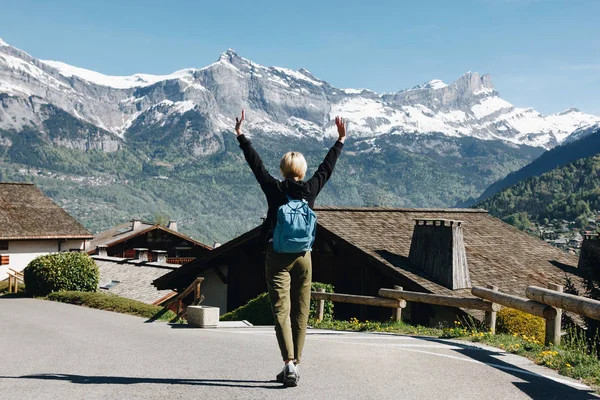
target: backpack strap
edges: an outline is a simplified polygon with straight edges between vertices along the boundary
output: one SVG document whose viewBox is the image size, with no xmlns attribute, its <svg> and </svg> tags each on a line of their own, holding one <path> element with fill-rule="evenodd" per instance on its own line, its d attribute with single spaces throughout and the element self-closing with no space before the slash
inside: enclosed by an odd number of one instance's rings
<svg viewBox="0 0 600 400">
<path fill-rule="evenodd" d="M 287 197 L 288 202 L 291 201 L 296 200 L 290 197 L 290 196 L 286 194 L 286 199 Z M 301 199 L 301 201 L 308 204 L 308 201 L 304 199 Z"/>
</svg>

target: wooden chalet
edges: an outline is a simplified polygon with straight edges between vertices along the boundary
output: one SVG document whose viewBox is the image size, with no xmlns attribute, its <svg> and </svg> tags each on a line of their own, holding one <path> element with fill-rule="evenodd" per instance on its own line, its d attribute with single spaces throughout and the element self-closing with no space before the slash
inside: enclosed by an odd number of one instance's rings
<svg viewBox="0 0 600 400">
<path fill-rule="evenodd" d="M 92 239 L 92 234 L 73 217 L 42 193 L 40 189 L 29 183 L 0 183 L 0 281 L 8 277 L 9 268 L 20 272 L 36 257 L 47 254 L 66 251 L 86 251 L 86 240 Z"/>
<path fill-rule="evenodd" d="M 88 250 L 88 254 L 96 254 L 99 248 L 106 249 L 106 256 L 121 258 L 134 258 L 136 253 L 135 248 L 142 248 L 148 250 L 148 259 L 152 262 L 153 250 L 163 250 L 167 252 L 167 258 L 170 263 L 177 264 L 184 264 L 204 255 L 210 251 L 211 247 L 177 231 L 177 222 L 171 220 L 166 227 L 159 224 L 148 223 L 135 219 L 103 232 L 96 234 L 90 244 Z"/>
<path fill-rule="evenodd" d="M 577 257 L 566 253 L 491 216 L 485 210 L 463 209 L 418 209 L 321 207 L 315 209 L 318 217 L 317 237 L 313 252 L 313 281 L 332 283 L 338 293 L 377 295 L 379 288 L 392 288 L 397 285 L 411 291 L 470 297 L 470 286 L 497 285 L 501 291 L 522 296 L 527 285 L 545 286 L 549 283 L 564 284 L 567 276 L 578 282 Z M 155 280 L 154 285 L 160 289 L 182 290 L 199 275 L 205 278 L 202 287 L 206 299 L 203 304 L 219 306 L 222 312 L 234 309 L 266 290 L 264 271 L 264 247 L 261 242 L 260 229 L 256 228 L 201 257 Z M 461 310 L 411 303 L 403 312 L 403 317 L 415 323 L 430 324 L 441 320 L 452 321 Z M 343 304 L 335 304 L 335 316 L 342 319 L 353 317 L 372 319 L 386 319 L 390 317 L 389 309 Z"/>
</svg>

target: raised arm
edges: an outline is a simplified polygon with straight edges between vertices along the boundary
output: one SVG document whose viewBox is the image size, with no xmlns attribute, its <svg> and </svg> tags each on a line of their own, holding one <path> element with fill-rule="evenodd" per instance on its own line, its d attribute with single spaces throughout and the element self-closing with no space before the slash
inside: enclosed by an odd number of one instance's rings
<svg viewBox="0 0 600 400">
<path fill-rule="evenodd" d="M 240 143 L 240 147 L 243 151 L 246 160 L 261 187 L 277 182 L 277 180 L 268 173 L 260 157 L 252 145 L 249 139 L 246 138 L 243 134 L 241 128 L 245 118 L 244 110 L 242 110 L 241 118 L 236 117 L 236 123 L 235 130 L 238 142 Z"/>
<path fill-rule="evenodd" d="M 329 151 L 317 170 L 314 174 L 313 177 L 308 180 L 308 184 L 311 186 L 314 193 L 319 193 L 322 189 L 332 174 L 346 138 L 346 123 L 341 117 L 336 116 L 335 121 L 338 133 L 338 139 L 334 145 Z"/>
</svg>

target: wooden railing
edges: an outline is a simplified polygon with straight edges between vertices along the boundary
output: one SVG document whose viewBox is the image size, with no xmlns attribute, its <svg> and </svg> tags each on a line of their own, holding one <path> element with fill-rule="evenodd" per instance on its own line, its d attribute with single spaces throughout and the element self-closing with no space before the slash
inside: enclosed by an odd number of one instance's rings
<svg viewBox="0 0 600 400">
<path fill-rule="evenodd" d="M 187 313 L 187 308 L 183 308 L 183 299 L 185 298 L 193 292 L 194 292 L 194 299 L 191 305 L 197 305 L 202 302 L 204 298 L 201 294 L 200 290 L 201 284 L 204 279 L 203 277 L 197 277 L 187 288 L 175 297 L 169 300 L 165 306 L 167 308 L 176 302 L 177 306 L 177 310 L 176 312 L 178 318 L 183 318 Z"/>
<path fill-rule="evenodd" d="M 17 293 L 18 291 L 18 283 L 19 281 L 24 282 L 24 278 L 23 273 L 15 270 L 11 268 L 9 268 L 8 277 L 8 293 Z"/>
<path fill-rule="evenodd" d="M 311 297 L 319 301 L 317 319 L 323 319 L 324 300 L 356 304 L 395 308 L 396 312 L 393 319 L 400 320 L 402 309 L 406 307 L 407 301 L 465 309 L 485 310 L 484 325 L 494 333 L 496 328 L 496 314 L 503 306 L 515 309 L 544 318 L 546 324 L 545 345 L 559 344 L 561 337 L 561 322 L 562 310 L 572 312 L 586 317 L 600 320 L 600 301 L 562 293 L 563 289 L 561 285 L 549 284 L 547 289 L 534 286 L 529 286 L 526 290 L 526 299 L 516 296 L 500 292 L 496 286 L 480 287 L 473 287 L 471 291 L 475 297 L 465 298 L 416 292 L 404 291 L 398 285 L 393 289 L 387 289 L 383 288 L 378 291 L 380 297 L 364 296 L 335 293 L 324 293 L 324 289 L 311 293 Z"/>
</svg>

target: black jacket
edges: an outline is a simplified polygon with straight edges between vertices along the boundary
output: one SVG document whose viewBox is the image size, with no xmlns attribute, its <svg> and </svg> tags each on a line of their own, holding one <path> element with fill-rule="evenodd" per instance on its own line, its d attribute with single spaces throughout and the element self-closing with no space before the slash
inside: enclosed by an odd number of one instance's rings
<svg viewBox="0 0 600 400">
<path fill-rule="evenodd" d="M 337 160 L 343 147 L 343 142 L 337 141 L 327 154 L 324 160 L 311 178 L 307 182 L 287 179 L 280 181 L 269 174 L 256 150 L 252 147 L 251 142 L 243 135 L 239 135 L 237 138 L 243 151 L 245 158 L 249 165 L 266 197 L 268 205 L 268 210 L 267 217 L 262 226 L 262 232 L 263 238 L 267 241 L 271 238 L 275 227 L 279 207 L 287 203 L 286 195 L 294 199 L 303 199 L 307 201 L 311 209 L 314 208 L 314 203 L 318 195 L 332 174 Z"/>
</svg>

